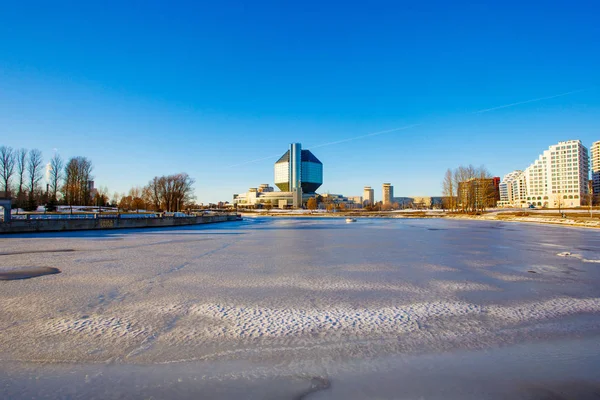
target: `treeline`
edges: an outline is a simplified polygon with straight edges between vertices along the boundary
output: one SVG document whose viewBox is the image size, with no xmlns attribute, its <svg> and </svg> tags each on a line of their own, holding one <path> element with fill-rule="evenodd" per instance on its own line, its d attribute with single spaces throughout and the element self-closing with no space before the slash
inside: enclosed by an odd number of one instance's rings
<svg viewBox="0 0 600 400">
<path fill-rule="evenodd" d="M 443 207 L 452 211 L 473 212 L 484 211 L 487 207 L 491 207 L 495 206 L 497 199 L 497 190 L 494 186 L 493 181 L 493 177 L 485 166 L 475 167 L 473 165 L 463 166 L 462 165 L 454 169 L 448 169 L 445 174 L 442 185 L 443 201 Z"/>
<path fill-rule="evenodd" d="M 186 173 L 179 173 L 179 174 L 157 177 L 153 178 L 145 187 L 132 187 L 128 194 L 115 194 L 114 201 L 120 209 L 127 211 L 134 211 L 142 209 L 157 211 L 181 211 L 186 209 L 194 203 L 195 196 L 193 186 L 196 181 Z"/>
<path fill-rule="evenodd" d="M 57 152 L 45 166 L 40 150 L 15 149 L 5 146 L 0 146 L 0 191 L 11 192 L 14 206 L 30 211 L 36 210 L 39 205 L 44 205 L 48 211 L 54 211 L 57 205 L 84 206 L 108 206 L 119 207 L 125 210 L 181 211 L 192 205 L 195 198 L 193 186 L 195 181 L 185 173 L 155 177 L 143 188 L 133 187 L 128 195 L 116 193 L 110 198 L 108 187 L 93 188 L 93 164 L 88 158 L 79 156 L 70 158 L 66 163 Z M 46 173 L 46 188 L 41 184 Z"/>
</svg>

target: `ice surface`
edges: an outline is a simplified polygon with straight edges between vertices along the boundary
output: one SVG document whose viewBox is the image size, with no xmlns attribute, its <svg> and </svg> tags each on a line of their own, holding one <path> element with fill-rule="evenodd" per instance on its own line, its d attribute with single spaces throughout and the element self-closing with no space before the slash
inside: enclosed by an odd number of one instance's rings
<svg viewBox="0 0 600 400">
<path fill-rule="evenodd" d="M 110 389 L 117 376 L 134 374 L 142 386 L 161 393 L 157 398 L 196 393 L 202 387 L 218 398 L 236 397 L 238 385 L 257 388 L 256 398 L 298 398 L 298 393 L 310 394 L 310 398 L 347 398 L 349 392 L 335 384 L 344 381 L 350 388 L 357 385 L 381 398 L 399 398 L 397 382 L 411 378 L 399 369 L 394 377 L 377 371 L 397 370 L 406 359 L 423 366 L 428 356 L 442 357 L 460 371 L 460 355 L 493 350 L 509 370 L 523 361 L 501 350 L 538 343 L 560 343 L 565 353 L 582 340 L 596 340 L 600 331 L 600 273 L 596 264 L 600 234 L 592 230 L 485 222 L 429 220 L 360 220 L 348 225 L 344 219 L 313 219 L 257 218 L 229 224 L 166 229 L 7 236 L 0 238 L 0 268 L 58 267 L 63 273 L 21 281 L 0 282 L 0 382 L 6 395 L 30 397 L 35 394 L 26 388 L 31 377 L 58 385 L 71 382 L 78 391 L 68 395 L 83 398 L 103 389 L 101 398 L 124 397 L 137 390 L 124 382 Z M 194 382 L 187 393 L 177 391 L 179 375 Z M 325 390 L 310 392 L 311 385 L 324 379 L 332 385 Z M 82 387 L 72 382 L 73 370 L 88 371 L 81 376 Z M 553 353 L 544 347 L 539 359 L 551 364 Z M 598 346 L 587 349 L 594 362 L 600 362 Z M 164 389 L 157 389 L 154 376 L 165 376 Z M 353 373 L 370 377 L 359 383 L 349 378 Z M 582 372 L 580 376 L 593 386 L 599 382 Z M 575 360 L 587 352 L 576 346 Z M 561 363 L 551 365 L 560 377 Z M 108 364 L 117 369 L 93 367 Z"/>
</svg>

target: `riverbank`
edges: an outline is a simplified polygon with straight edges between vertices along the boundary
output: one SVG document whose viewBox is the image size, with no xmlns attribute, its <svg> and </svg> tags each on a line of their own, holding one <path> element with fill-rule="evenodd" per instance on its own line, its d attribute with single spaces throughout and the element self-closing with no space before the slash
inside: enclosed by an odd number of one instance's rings
<svg viewBox="0 0 600 400">
<path fill-rule="evenodd" d="M 194 216 L 178 217 L 136 218 L 118 218 L 118 216 L 110 218 L 68 219 L 40 219 L 12 220 L 7 223 L 0 223 L 0 234 L 47 232 L 78 231 L 87 230 L 120 229 L 155 228 L 205 224 L 225 222 L 240 220 L 236 214 L 224 214 L 222 215 Z"/>
<path fill-rule="evenodd" d="M 412 211 L 378 211 L 374 212 L 360 211 L 348 211 L 331 213 L 319 212 L 246 212 L 241 214 L 248 217 L 259 217 L 314 218 L 365 218 L 418 219 L 441 218 L 469 220 L 494 221 L 529 223 L 600 229 L 600 212 L 591 218 L 584 210 L 567 210 L 562 212 L 528 211 L 502 211 L 496 210 L 477 215 L 461 213 L 455 213 L 438 210 Z"/>
</svg>

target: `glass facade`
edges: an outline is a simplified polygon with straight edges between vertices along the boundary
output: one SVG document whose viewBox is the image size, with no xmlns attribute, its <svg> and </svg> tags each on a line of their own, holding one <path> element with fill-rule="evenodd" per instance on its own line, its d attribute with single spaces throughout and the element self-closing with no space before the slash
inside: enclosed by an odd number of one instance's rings
<svg viewBox="0 0 600 400">
<path fill-rule="evenodd" d="M 299 185 L 302 189 L 302 193 L 314 193 L 323 184 L 323 164 L 308 150 L 302 150 L 300 144 L 291 144 L 289 149 L 275 164 L 274 172 L 275 174 L 275 185 L 282 191 L 293 191 L 294 186 Z"/>
</svg>

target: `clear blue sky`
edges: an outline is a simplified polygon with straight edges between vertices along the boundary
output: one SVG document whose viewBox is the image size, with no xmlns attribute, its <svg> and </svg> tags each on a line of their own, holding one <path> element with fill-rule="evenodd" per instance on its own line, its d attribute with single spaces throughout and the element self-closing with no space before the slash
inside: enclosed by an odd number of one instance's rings
<svg viewBox="0 0 600 400">
<path fill-rule="evenodd" d="M 185 171 L 196 179 L 198 202 L 230 200 L 232 195 L 263 183 L 273 183 L 273 163 L 291 142 L 301 142 L 305 148 L 421 122 L 422 126 L 318 148 L 313 152 L 325 165 L 323 192 L 361 195 L 363 185 L 372 185 L 380 199 L 382 182 L 393 182 L 396 195 L 437 195 L 445 169 L 462 164 L 486 165 L 496 176 L 527 167 L 546 147 L 560 140 L 581 139 L 587 147 L 600 138 L 600 3 L 595 1 L 500 1 L 480 2 L 442 1 L 336 2 L 308 1 L 218 1 L 160 2 L 149 1 L 57 2 L 12 1 L 0 5 L 0 144 L 40 149 L 48 160 L 56 148 L 64 158 L 80 155 L 91 158 L 97 183 L 119 193 L 148 182 L 153 176 Z M 586 91 L 477 114 L 472 111 L 578 90 Z M 270 156 L 274 157 L 235 167 L 231 165 Z"/>
</svg>

